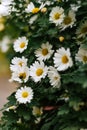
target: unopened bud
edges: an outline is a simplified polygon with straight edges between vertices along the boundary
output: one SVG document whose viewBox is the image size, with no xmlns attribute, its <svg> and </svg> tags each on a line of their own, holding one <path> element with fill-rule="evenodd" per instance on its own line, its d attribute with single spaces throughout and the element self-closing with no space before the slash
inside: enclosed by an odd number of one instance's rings
<svg viewBox="0 0 87 130">
<path fill-rule="evenodd" d="M 64 37 L 62 36 L 60 36 L 59 39 L 60 42 L 63 42 L 64 41 Z"/>
<path fill-rule="evenodd" d="M 47 8 L 45 7 L 41 9 L 41 12 L 44 13 L 47 11 Z"/>
</svg>

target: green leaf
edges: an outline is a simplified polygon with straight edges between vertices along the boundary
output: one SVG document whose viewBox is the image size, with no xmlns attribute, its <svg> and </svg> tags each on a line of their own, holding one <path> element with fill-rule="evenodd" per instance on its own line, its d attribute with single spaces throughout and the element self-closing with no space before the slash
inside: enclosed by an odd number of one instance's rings
<svg viewBox="0 0 87 130">
<path fill-rule="evenodd" d="M 69 107 L 66 105 L 65 105 L 61 107 L 60 108 L 58 112 L 58 115 L 63 115 L 69 113 Z"/>
<path fill-rule="evenodd" d="M 77 106 L 79 105 L 77 104 L 81 102 L 81 99 L 79 98 L 74 96 L 74 97 L 71 98 L 69 102 L 69 105 L 70 107 Z"/>
<path fill-rule="evenodd" d="M 30 112 L 32 112 L 30 110 L 25 107 L 27 106 L 21 106 L 20 104 L 20 106 L 17 110 L 19 117 L 21 117 L 25 119 L 26 120 L 30 120 L 30 114 L 31 116 Z"/>
<path fill-rule="evenodd" d="M 80 121 L 84 121 L 87 122 L 87 111 L 83 111 L 79 113 L 81 114 L 80 115 L 79 119 Z"/>
<path fill-rule="evenodd" d="M 47 123 L 43 125 L 41 129 L 42 130 L 50 130 L 51 124 L 52 123 Z"/>
<path fill-rule="evenodd" d="M 10 112 L 4 112 L 4 116 L 5 114 L 4 119 L 7 120 L 9 125 L 13 123 L 16 123 L 18 119 L 18 116 L 14 111 L 10 110 Z"/>
</svg>

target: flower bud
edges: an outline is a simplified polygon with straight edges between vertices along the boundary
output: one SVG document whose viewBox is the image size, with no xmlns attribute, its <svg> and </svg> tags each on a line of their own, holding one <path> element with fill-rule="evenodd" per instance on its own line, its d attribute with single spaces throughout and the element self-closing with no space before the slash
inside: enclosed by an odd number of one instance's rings
<svg viewBox="0 0 87 130">
<path fill-rule="evenodd" d="M 62 36 L 60 36 L 59 39 L 60 42 L 63 42 L 64 41 L 64 37 Z"/>
<path fill-rule="evenodd" d="M 44 13 L 47 11 L 47 8 L 45 7 L 41 9 L 41 12 Z"/>
</svg>

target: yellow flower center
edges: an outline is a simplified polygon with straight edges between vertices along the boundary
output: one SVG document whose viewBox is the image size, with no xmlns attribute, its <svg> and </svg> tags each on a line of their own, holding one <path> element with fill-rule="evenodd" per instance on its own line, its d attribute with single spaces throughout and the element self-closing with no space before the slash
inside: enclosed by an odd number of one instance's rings
<svg viewBox="0 0 87 130">
<path fill-rule="evenodd" d="M 39 76 L 41 76 L 43 73 L 43 69 L 42 68 L 38 68 L 36 71 L 36 75 Z"/>
<path fill-rule="evenodd" d="M 42 53 L 44 56 L 48 54 L 48 50 L 49 49 L 45 48 L 43 50 L 42 48 Z"/>
<path fill-rule="evenodd" d="M 24 72 L 25 73 L 20 73 L 19 76 L 20 79 L 25 79 L 26 77 L 26 73 Z"/>
<path fill-rule="evenodd" d="M 70 60 L 68 58 L 65 54 L 62 58 L 62 63 L 65 64 Z"/>
<path fill-rule="evenodd" d="M 25 42 L 23 42 L 20 44 L 20 48 L 24 48 L 25 46 Z"/>
<path fill-rule="evenodd" d="M 83 56 L 83 61 L 86 62 L 87 62 L 87 56 Z"/>
<path fill-rule="evenodd" d="M 85 28 L 84 26 L 81 30 L 82 33 L 87 33 L 87 25 Z"/>
<path fill-rule="evenodd" d="M 63 23 L 66 25 L 70 24 L 72 21 L 70 17 L 68 15 L 66 18 L 65 16 Z"/>
<path fill-rule="evenodd" d="M 34 14 L 39 12 L 39 8 L 35 8 L 32 10 L 32 14 L 33 12 Z"/>
<path fill-rule="evenodd" d="M 55 75 L 54 80 L 57 80 L 59 78 L 56 76 Z"/>
<path fill-rule="evenodd" d="M 58 20 L 59 19 L 61 14 L 57 13 L 55 13 L 54 18 L 56 20 Z"/>
<path fill-rule="evenodd" d="M 23 99 L 24 98 L 27 98 L 29 95 L 30 94 L 26 91 L 25 90 L 22 94 Z"/>
<path fill-rule="evenodd" d="M 23 63 L 24 62 L 19 62 L 19 64 L 22 68 Z"/>
</svg>

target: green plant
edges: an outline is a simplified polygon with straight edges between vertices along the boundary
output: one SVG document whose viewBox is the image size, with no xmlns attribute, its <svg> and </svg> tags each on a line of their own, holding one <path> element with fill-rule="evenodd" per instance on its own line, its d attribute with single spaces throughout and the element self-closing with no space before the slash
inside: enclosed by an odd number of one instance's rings
<svg viewBox="0 0 87 130">
<path fill-rule="evenodd" d="M 47 130 L 53 129 L 54 130 L 76 130 L 87 129 L 87 96 L 86 92 L 87 88 L 87 11 L 86 6 L 87 8 L 87 2 L 83 0 L 76 1 L 76 0 L 70 1 L 72 0 L 57 0 L 51 1 L 53 0 L 48 1 L 42 0 L 37 1 L 35 0 L 30 1 L 26 0 L 16 0 L 12 6 L 15 10 L 12 10 L 9 19 L 8 17 L 9 23 L 13 23 L 17 30 L 17 37 L 14 42 L 13 47 L 14 55 L 11 61 L 10 67 L 12 74 L 10 81 L 14 81 L 20 84 L 16 92 L 12 93 L 8 98 L 8 102 L 3 109 L 3 114 L 2 119 L 3 123 L 1 125 L 2 130 Z"/>
</svg>

